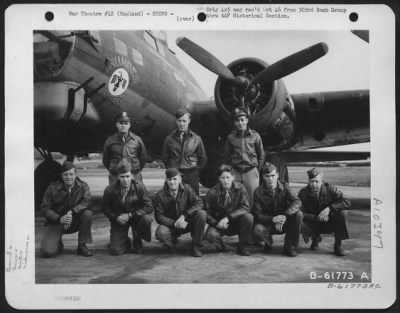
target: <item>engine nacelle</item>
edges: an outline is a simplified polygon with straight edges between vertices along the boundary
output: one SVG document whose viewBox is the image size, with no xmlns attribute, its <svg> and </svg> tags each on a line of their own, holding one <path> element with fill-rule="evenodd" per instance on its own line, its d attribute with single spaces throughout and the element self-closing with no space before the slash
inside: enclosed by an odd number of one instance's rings
<svg viewBox="0 0 400 313">
<path fill-rule="evenodd" d="M 220 115 L 224 119 L 229 122 L 231 121 L 230 116 L 232 110 L 236 107 L 240 106 L 240 96 L 244 97 L 244 104 L 249 113 L 249 126 L 253 129 L 259 132 L 264 142 L 264 148 L 267 150 L 281 150 L 291 145 L 294 141 L 295 125 L 295 113 L 293 103 L 282 80 L 277 80 L 265 85 L 255 84 L 246 89 L 240 87 L 235 85 L 229 81 L 219 77 L 216 83 L 214 92 L 216 104 Z M 252 58 L 245 58 L 234 61 L 227 66 L 235 76 L 240 76 L 246 80 L 250 81 L 260 72 L 266 68 L 268 64 L 260 59 Z"/>
</svg>

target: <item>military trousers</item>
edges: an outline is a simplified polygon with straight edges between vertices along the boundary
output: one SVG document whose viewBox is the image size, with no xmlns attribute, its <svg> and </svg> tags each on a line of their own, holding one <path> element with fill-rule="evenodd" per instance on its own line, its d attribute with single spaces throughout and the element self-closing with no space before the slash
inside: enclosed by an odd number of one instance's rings
<svg viewBox="0 0 400 313">
<path fill-rule="evenodd" d="M 171 227 L 164 225 L 159 225 L 156 231 L 155 235 L 158 240 L 170 247 L 172 247 L 176 238 L 183 234 L 190 232 L 192 237 L 193 244 L 197 245 L 201 245 L 201 241 L 203 240 L 207 214 L 204 210 L 197 211 L 191 216 L 185 220 L 189 223 L 185 229 L 177 229 L 173 226 Z"/>
<path fill-rule="evenodd" d="M 92 243 L 92 232 L 91 234 L 92 218 L 93 214 L 91 210 L 84 210 L 83 212 L 77 213 L 72 213 L 72 221 L 69 228 L 65 230 L 63 225 L 58 222 L 50 222 L 46 225 L 43 238 L 41 244 L 41 255 L 44 257 L 53 257 L 57 255 L 60 251 L 62 236 L 65 234 L 69 234 L 73 233 L 78 232 L 78 246 L 81 244 Z"/>
<path fill-rule="evenodd" d="M 294 248 L 298 247 L 300 235 L 302 227 L 303 218 L 303 214 L 301 211 L 297 211 L 294 215 L 288 216 L 286 221 L 283 226 L 282 231 L 283 232 L 279 232 L 275 229 L 275 225 L 272 221 L 265 224 L 261 224 L 257 223 L 254 227 L 254 239 L 260 242 L 264 241 L 266 246 L 272 247 L 273 243 L 272 234 L 286 234 L 284 240 L 284 249 Z"/>
<path fill-rule="evenodd" d="M 242 173 L 233 168 L 233 173 L 236 181 L 242 183 L 245 187 L 248 193 L 250 207 L 252 207 L 253 203 L 253 195 L 255 190 L 259 185 L 259 173 L 257 168 L 254 168 L 246 172 Z"/>
<path fill-rule="evenodd" d="M 126 252 L 130 246 L 129 229 L 131 229 L 133 239 L 143 239 L 148 242 L 152 241 L 151 240 L 151 225 L 153 220 L 151 215 L 144 215 L 137 217 L 135 217 L 130 220 L 124 226 L 116 222 L 111 222 L 110 235 L 110 254 L 115 255 L 120 255 L 126 253 Z"/>
<path fill-rule="evenodd" d="M 226 235 L 227 236 L 239 235 L 239 244 L 247 245 L 252 239 L 252 233 L 254 218 L 250 213 L 246 213 L 241 216 L 230 222 L 229 221 L 229 226 L 227 229 L 223 230 L 218 229 L 214 226 L 209 226 L 205 235 L 205 239 L 211 243 L 215 243 L 220 241 L 221 237 Z"/>
<path fill-rule="evenodd" d="M 199 173 L 199 169 L 195 168 L 193 169 L 179 169 L 179 170 L 182 174 L 182 182 L 187 184 L 190 185 L 197 195 L 199 195 L 199 186 L 200 180 Z"/>
<path fill-rule="evenodd" d="M 346 222 L 346 215 L 345 211 L 338 211 L 336 212 L 332 212 L 329 216 L 329 220 L 326 222 L 322 222 L 311 220 L 306 219 L 303 223 L 302 230 L 302 235 L 306 244 L 310 238 L 315 238 L 321 234 L 327 234 L 334 233 L 335 240 L 338 241 L 349 239 L 349 235 Z"/>
</svg>

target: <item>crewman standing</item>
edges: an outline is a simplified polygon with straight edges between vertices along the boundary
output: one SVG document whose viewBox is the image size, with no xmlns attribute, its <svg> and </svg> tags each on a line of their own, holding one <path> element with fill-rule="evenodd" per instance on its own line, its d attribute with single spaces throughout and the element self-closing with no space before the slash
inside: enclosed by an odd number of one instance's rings
<svg viewBox="0 0 400 313">
<path fill-rule="evenodd" d="M 65 161 L 61 168 L 61 179 L 50 184 L 45 192 L 40 209 L 43 215 L 46 217 L 47 223 L 41 245 L 41 255 L 44 257 L 53 257 L 62 252 L 64 248 L 62 240 L 63 234 L 69 234 L 78 232 L 78 243 L 77 254 L 87 257 L 92 256 L 92 253 L 85 244 L 92 243 L 91 227 L 92 223 L 92 211 L 89 209 L 91 197 L 88 184 L 76 176 L 76 167 L 71 161 Z"/>
<path fill-rule="evenodd" d="M 225 145 L 224 157 L 225 163 L 232 165 L 235 178 L 236 181 L 241 183 L 246 187 L 249 197 L 250 207 L 253 203 L 253 194 L 255 190 L 259 185 L 259 172 L 263 165 L 264 157 L 264 151 L 262 141 L 260 136 L 256 131 L 249 128 L 248 125 L 249 120 L 247 110 L 240 108 L 235 108 L 231 115 L 235 129 L 227 137 Z"/>
<path fill-rule="evenodd" d="M 199 192 L 200 172 L 207 164 L 207 157 L 201 137 L 191 130 L 189 127 L 191 120 L 191 115 L 186 109 L 181 109 L 176 112 L 176 128 L 165 139 L 162 152 L 162 159 L 166 168 L 177 168 L 182 175 L 182 181 L 187 184 L 189 184 L 198 196 Z"/>
<path fill-rule="evenodd" d="M 321 238 L 320 234 L 325 234 L 334 233 L 335 239 L 334 247 L 333 251 L 336 256 L 344 256 L 345 254 L 341 244 L 343 240 L 349 239 L 349 234 L 347 228 L 345 210 L 350 208 L 351 204 L 344 196 L 342 192 L 335 187 L 323 181 L 323 175 L 317 168 L 313 168 L 307 171 L 308 179 L 308 185 L 300 190 L 299 197 L 302 203 L 302 208 L 304 216 L 302 231 L 303 237 L 307 243 L 310 237 L 312 238 L 310 249 L 314 250 L 318 249 Z"/>
<path fill-rule="evenodd" d="M 131 119 L 126 112 L 122 112 L 116 116 L 115 120 L 117 132 L 106 139 L 104 146 L 103 153 L 103 164 L 109 171 L 109 183 L 110 185 L 118 180 L 118 175 L 117 168 L 119 163 L 122 159 L 126 159 L 130 163 L 133 175 L 136 181 L 142 181 L 142 177 L 141 172 L 147 161 L 147 153 L 146 148 L 141 138 L 130 131 L 131 123 Z"/>
</svg>

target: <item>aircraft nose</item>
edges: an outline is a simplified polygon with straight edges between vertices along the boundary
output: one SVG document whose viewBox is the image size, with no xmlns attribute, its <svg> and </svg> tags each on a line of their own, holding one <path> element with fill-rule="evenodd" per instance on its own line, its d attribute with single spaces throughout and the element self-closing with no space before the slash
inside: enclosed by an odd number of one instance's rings
<svg viewBox="0 0 400 313">
<path fill-rule="evenodd" d="M 60 73 L 64 65 L 64 62 L 70 53 L 72 48 L 72 42 L 67 39 L 61 39 L 54 34 L 50 32 L 44 32 L 44 35 L 40 34 L 36 34 L 34 45 L 34 64 L 35 78 L 40 79 L 46 79 L 54 77 Z"/>
<path fill-rule="evenodd" d="M 34 51 L 35 61 L 39 63 L 43 63 L 49 61 L 53 63 L 58 63 L 60 60 L 59 44 L 55 42 L 36 42 L 34 45 Z"/>
</svg>

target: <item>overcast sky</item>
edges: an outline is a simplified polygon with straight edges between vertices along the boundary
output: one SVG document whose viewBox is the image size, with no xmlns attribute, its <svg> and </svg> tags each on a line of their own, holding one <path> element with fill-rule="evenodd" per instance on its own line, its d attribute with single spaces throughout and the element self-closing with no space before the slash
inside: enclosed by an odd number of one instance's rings
<svg viewBox="0 0 400 313">
<path fill-rule="evenodd" d="M 210 52 L 225 64 L 244 57 L 257 57 L 270 64 L 298 51 L 322 41 L 328 45 L 329 51 L 325 56 L 304 68 L 288 76 L 283 79 L 290 93 L 297 93 L 360 89 L 369 89 L 369 47 L 367 43 L 348 31 L 168 31 L 169 48 L 173 50 L 184 65 L 190 70 L 206 93 L 211 97 L 214 92 L 214 86 L 217 76 L 200 65 L 178 47 L 175 42 L 176 38 L 185 36 Z M 369 144 L 362 144 L 354 147 L 358 150 L 369 150 Z"/>
</svg>

